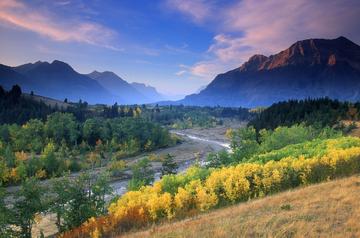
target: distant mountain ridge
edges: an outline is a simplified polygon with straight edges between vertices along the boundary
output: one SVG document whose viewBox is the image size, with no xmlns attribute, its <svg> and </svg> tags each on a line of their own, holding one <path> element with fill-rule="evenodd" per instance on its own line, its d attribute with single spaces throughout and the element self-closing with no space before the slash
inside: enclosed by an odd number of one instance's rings
<svg viewBox="0 0 360 238">
<path fill-rule="evenodd" d="M 326 96 L 335 99 L 355 101 L 360 99 L 360 46 L 356 44 L 344 37 L 340 37 L 332 40 L 322 39 L 310 39 L 296 42 L 287 49 L 269 57 L 262 55 L 254 55 L 246 62 L 238 68 L 217 76 L 206 88 L 199 93 L 190 95 L 181 100 L 176 102 L 176 104 L 192 105 L 205 105 L 240 106 L 247 107 L 266 106 L 276 102 L 291 99 L 313 98 Z"/>
<path fill-rule="evenodd" d="M 63 101 L 66 97 L 69 101 L 77 101 L 82 100 L 94 104 L 100 103 L 107 104 L 112 104 L 116 102 L 123 104 L 137 104 L 154 102 L 162 99 L 161 95 L 157 98 L 149 98 L 141 93 L 133 86 L 112 72 L 107 71 L 102 73 L 95 71 L 89 74 L 81 74 L 77 72 L 68 64 L 54 59 L 53 63 L 38 61 L 34 63 L 29 63 L 14 67 L 3 65 L 0 64 L 0 84 L 9 90 L 15 84 L 20 85 L 24 92 L 29 92 L 34 91 L 36 94 L 49 97 Z"/>
<path fill-rule="evenodd" d="M 133 87 L 127 82 L 114 73 L 109 71 L 100 72 L 94 71 L 86 76 L 90 77 L 95 80 L 103 87 L 118 98 L 120 102 L 127 104 L 146 103 L 150 101 L 144 95 L 140 93 Z"/>
<path fill-rule="evenodd" d="M 166 99 L 165 98 L 165 96 L 159 93 L 156 89 L 157 88 L 141 83 L 134 82 L 130 84 L 133 87 L 139 92 L 151 101 L 153 102 Z"/>
</svg>

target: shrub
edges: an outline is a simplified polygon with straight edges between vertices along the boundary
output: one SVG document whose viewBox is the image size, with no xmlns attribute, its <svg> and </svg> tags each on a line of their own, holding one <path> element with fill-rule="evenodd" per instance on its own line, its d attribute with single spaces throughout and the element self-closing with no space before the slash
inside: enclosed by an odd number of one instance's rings
<svg viewBox="0 0 360 238">
<path fill-rule="evenodd" d="M 337 144 L 338 146 L 326 147 L 325 151 L 321 156 L 307 157 L 300 155 L 296 157 L 286 157 L 279 160 L 274 160 L 264 163 L 241 163 L 235 166 L 213 169 L 206 169 L 193 167 L 183 174 L 177 175 L 168 175 L 152 186 L 143 187 L 139 190 L 128 192 L 109 207 L 109 215 L 84 224 L 75 231 L 68 232 L 62 237 L 86 237 L 86 234 L 98 234 L 108 235 L 112 232 L 123 232 L 135 227 L 139 227 L 149 223 L 171 218 L 192 214 L 194 210 L 200 212 L 216 207 L 263 196 L 299 186 L 315 183 L 345 176 L 360 172 L 360 139 L 345 137 L 336 139 L 324 140 L 325 145 Z M 78 234 L 79 228 L 83 233 Z M 104 219 L 109 221 L 104 223 Z M 289 209 L 285 207 L 281 209 Z"/>
</svg>

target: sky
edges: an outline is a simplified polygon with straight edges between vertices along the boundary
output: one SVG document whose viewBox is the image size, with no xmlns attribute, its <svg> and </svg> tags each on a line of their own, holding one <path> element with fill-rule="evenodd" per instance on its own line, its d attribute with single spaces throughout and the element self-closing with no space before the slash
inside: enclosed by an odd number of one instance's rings
<svg viewBox="0 0 360 238">
<path fill-rule="evenodd" d="M 0 0 L 0 63 L 13 66 L 30 62 L 59 60 L 67 62 L 80 73 L 89 73 L 93 71 L 113 71 L 128 82 L 139 82 L 154 86 L 161 92 L 174 98 L 193 93 L 209 83 L 216 75 L 238 67 L 254 54 L 271 55 L 283 50 L 296 41 L 311 38 L 336 38 L 343 35 L 358 44 L 360 43 L 360 0 L 195 0 L 26 0 Z"/>
</svg>

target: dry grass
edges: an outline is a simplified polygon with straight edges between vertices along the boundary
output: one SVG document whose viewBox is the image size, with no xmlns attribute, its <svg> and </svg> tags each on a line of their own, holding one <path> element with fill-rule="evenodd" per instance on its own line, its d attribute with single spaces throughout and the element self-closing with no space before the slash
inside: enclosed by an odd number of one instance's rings
<svg viewBox="0 0 360 238">
<path fill-rule="evenodd" d="M 339 237 L 343 238 L 352 237 L 360 237 L 360 176 L 354 176 L 349 178 L 328 182 L 278 194 L 273 196 L 233 206 L 181 221 L 155 226 L 147 230 L 128 234 L 123 237 L 217 237 Z"/>
<path fill-rule="evenodd" d="M 23 92 L 22 96 L 28 99 L 31 99 L 38 102 L 42 102 L 49 106 L 53 108 L 57 105 L 59 108 L 63 107 L 61 108 L 67 109 L 71 104 L 66 103 L 62 101 L 46 97 L 38 95 L 32 95 L 24 93 Z"/>
</svg>

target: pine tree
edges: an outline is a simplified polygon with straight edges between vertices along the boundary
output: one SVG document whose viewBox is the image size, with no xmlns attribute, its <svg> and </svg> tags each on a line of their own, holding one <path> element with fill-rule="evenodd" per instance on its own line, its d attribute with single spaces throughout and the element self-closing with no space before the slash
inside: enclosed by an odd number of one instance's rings
<svg viewBox="0 0 360 238">
<path fill-rule="evenodd" d="M 167 154 L 164 159 L 162 163 L 161 175 L 163 176 L 169 174 L 176 174 L 178 167 L 177 163 L 174 160 L 174 156 Z"/>
</svg>

